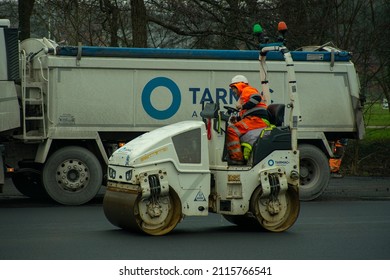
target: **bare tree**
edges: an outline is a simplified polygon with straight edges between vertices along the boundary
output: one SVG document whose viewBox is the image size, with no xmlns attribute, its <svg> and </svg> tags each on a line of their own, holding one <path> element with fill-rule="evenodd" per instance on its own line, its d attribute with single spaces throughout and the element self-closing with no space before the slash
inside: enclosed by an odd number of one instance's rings
<svg viewBox="0 0 390 280">
<path fill-rule="evenodd" d="M 117 5 L 116 1 L 112 2 L 109 0 L 99 0 L 100 8 L 101 10 L 104 14 L 105 18 L 102 23 L 103 27 L 107 32 L 108 30 L 110 41 L 110 46 L 119 46 L 118 43 L 118 38 L 120 11 L 118 6 Z"/>
<path fill-rule="evenodd" d="M 179 37 L 183 38 L 187 38 L 187 46 L 194 48 L 242 49 L 255 47 L 252 31 L 252 26 L 261 19 L 264 26 L 269 27 L 274 23 L 271 13 L 267 12 L 272 6 L 272 1 L 240 0 L 209 0 L 175 1 L 149 0 L 149 21 L 157 26 L 169 31 L 171 35 L 170 38 L 172 42 L 177 42 Z"/>
</svg>

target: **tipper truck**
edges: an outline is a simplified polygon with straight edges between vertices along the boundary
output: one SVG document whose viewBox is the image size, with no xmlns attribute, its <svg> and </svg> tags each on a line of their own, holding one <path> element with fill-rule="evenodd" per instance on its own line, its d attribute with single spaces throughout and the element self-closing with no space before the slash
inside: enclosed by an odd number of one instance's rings
<svg viewBox="0 0 390 280">
<path fill-rule="evenodd" d="M 4 184 L 4 178 L 11 170 L 13 184 L 20 192 L 30 197 L 49 197 L 59 203 L 67 205 L 81 205 L 93 199 L 106 184 L 108 159 L 118 147 L 142 134 L 163 126 L 186 120 L 201 120 L 202 103 L 209 102 L 232 106 L 237 100 L 228 85 L 232 76 L 239 74 L 245 75 L 253 87 L 262 88 L 259 75 L 259 51 L 127 48 L 76 46 L 62 46 L 46 38 L 32 38 L 19 42 L 17 29 L 11 28 L 8 20 L 0 20 L 0 149 L 1 153 L 0 184 Z M 320 196 L 328 184 L 330 176 L 328 161 L 333 155 L 332 142 L 342 138 L 362 138 L 364 130 L 358 77 L 350 53 L 327 46 L 305 48 L 291 52 L 297 77 L 300 81 L 300 99 L 302 120 L 298 134 L 298 146 L 300 153 L 300 200 L 310 200 Z M 277 52 L 270 52 L 267 56 L 266 80 L 270 83 L 268 104 L 288 104 L 290 100 L 285 82 L 287 78 L 283 56 Z M 290 108 L 286 108 L 286 117 Z"/>
</svg>

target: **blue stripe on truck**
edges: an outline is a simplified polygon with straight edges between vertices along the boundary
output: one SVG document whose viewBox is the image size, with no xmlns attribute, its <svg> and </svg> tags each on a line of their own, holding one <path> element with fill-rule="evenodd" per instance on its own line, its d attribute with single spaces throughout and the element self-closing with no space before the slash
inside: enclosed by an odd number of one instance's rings
<svg viewBox="0 0 390 280">
<path fill-rule="evenodd" d="M 242 60 L 258 60 L 259 56 L 259 51 L 241 50 L 213 50 L 191 49 L 170 49 L 148 48 L 131 48 L 109 47 L 103 47 L 83 46 L 81 49 L 81 56 L 96 57 L 117 57 L 140 58 L 164 58 L 189 59 Z M 324 51 L 306 52 L 308 51 L 291 51 L 293 60 L 298 61 L 331 61 L 331 53 Z M 68 56 L 77 56 L 78 52 L 78 47 L 72 46 L 59 46 L 57 49 L 57 55 Z M 335 52 L 335 61 L 349 61 L 351 57 L 351 53 L 344 51 Z M 273 51 L 267 53 L 267 60 L 279 60 L 284 61 L 283 54 L 280 52 Z"/>
</svg>

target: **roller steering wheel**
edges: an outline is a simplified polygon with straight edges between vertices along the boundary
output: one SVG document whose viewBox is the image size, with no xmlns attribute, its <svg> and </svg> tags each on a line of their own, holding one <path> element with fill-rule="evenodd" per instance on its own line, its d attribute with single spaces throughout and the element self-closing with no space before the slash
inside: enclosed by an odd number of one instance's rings
<svg viewBox="0 0 390 280">
<path fill-rule="evenodd" d="M 228 114 L 237 113 L 240 111 L 234 107 L 233 107 L 226 105 L 224 107 L 227 111 Z"/>
</svg>

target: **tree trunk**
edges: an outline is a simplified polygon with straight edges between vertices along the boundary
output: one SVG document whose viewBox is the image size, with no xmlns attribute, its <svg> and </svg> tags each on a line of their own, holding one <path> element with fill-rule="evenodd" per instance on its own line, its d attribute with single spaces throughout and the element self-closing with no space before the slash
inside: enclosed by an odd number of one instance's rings
<svg viewBox="0 0 390 280">
<path fill-rule="evenodd" d="M 361 142 L 357 139 L 354 146 L 353 153 L 352 161 L 351 166 L 351 175 L 353 175 L 355 176 L 359 174 L 359 142 Z"/>
<path fill-rule="evenodd" d="M 110 35 L 110 41 L 109 45 L 112 47 L 118 47 L 119 45 L 119 39 L 118 34 L 119 26 L 120 14 L 120 10 L 117 5 L 117 2 L 112 3 L 111 0 L 100 0 L 99 2 L 101 11 L 105 14 L 105 18 L 103 22 L 102 23 L 103 29 L 109 33 Z"/>
<path fill-rule="evenodd" d="M 30 18 L 32 14 L 34 4 L 35 0 L 19 0 L 18 2 L 19 22 L 19 30 L 20 32 L 19 39 L 22 40 L 26 39 L 30 37 L 30 28 L 31 30 L 30 23 Z"/>
<path fill-rule="evenodd" d="M 147 18 L 145 5 L 143 0 L 131 0 L 131 13 L 132 29 L 133 43 L 133 47 L 142 47 L 146 48 L 147 46 Z"/>
</svg>

